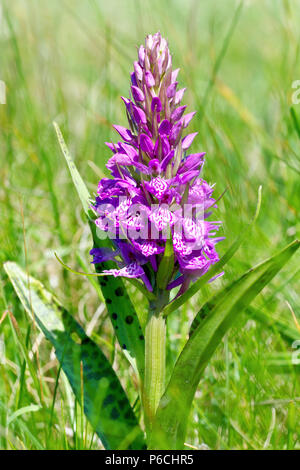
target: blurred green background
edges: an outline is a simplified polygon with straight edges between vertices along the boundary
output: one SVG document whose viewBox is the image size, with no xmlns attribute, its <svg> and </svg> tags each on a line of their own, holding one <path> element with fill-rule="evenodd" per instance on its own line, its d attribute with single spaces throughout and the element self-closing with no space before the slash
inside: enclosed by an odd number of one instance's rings
<svg viewBox="0 0 300 470">
<path fill-rule="evenodd" d="M 51 347 L 28 320 L 1 268 L 6 260 L 17 261 L 55 293 L 102 346 L 119 374 L 125 387 L 132 382 L 131 372 L 115 341 L 104 306 L 88 280 L 63 271 L 54 257 L 54 250 L 72 267 L 89 269 L 91 241 L 88 228 L 55 136 L 52 121 L 58 122 L 78 167 L 91 192 L 95 191 L 98 180 L 107 172 L 104 165 L 110 154 L 104 142 L 118 139 L 111 124 L 125 125 L 126 117 L 120 95 L 129 96 L 129 77 L 138 47 L 147 35 L 159 30 L 168 39 L 175 68 L 180 66 L 179 83 L 188 88 L 183 102 L 198 112 L 191 125 L 191 132 L 200 132 L 192 147 L 193 152 L 207 151 L 204 177 L 216 186 L 217 196 L 228 188 L 215 213 L 216 220 L 222 220 L 226 241 L 218 246 L 222 255 L 255 212 L 258 187 L 262 184 L 262 206 L 258 221 L 222 278 L 207 287 L 169 320 L 169 362 L 173 363 L 183 344 L 193 315 L 215 291 L 299 236 L 300 164 L 300 104 L 292 104 L 293 82 L 300 79 L 300 2 L 284 0 L 246 1 L 220 0 L 60 0 L 3 0 L 0 9 L 0 79 L 6 83 L 6 104 L 0 104 L 0 216 L 0 449 L 102 448 L 87 424 L 80 432 L 76 417 L 80 411 L 62 373 L 56 386 L 58 365 Z M 196 448 L 204 446 L 215 449 L 300 449 L 300 364 L 300 343 L 293 343 L 299 336 L 290 310 L 300 319 L 300 280 L 299 255 L 296 255 L 240 318 L 215 355 L 199 388 L 191 416 L 187 444 Z M 22 353 L 22 346 L 33 361 L 43 396 L 42 402 Z M 131 289 L 131 295 L 138 309 L 145 308 L 138 293 Z M 134 402 L 136 395 L 133 390 L 130 400 Z"/>
</svg>

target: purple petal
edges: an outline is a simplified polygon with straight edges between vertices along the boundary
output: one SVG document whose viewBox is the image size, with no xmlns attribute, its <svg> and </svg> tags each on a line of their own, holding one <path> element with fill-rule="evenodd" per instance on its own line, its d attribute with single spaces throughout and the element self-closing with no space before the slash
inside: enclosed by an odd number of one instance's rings
<svg viewBox="0 0 300 470">
<path fill-rule="evenodd" d="M 138 62 L 134 62 L 134 69 L 137 80 L 142 81 L 143 77 L 143 71 L 139 63 Z"/>
<path fill-rule="evenodd" d="M 128 142 L 130 142 L 133 140 L 133 136 L 130 130 L 125 128 L 125 127 L 117 125 L 114 125 L 115 130 L 119 133 L 122 139 Z"/>
<path fill-rule="evenodd" d="M 139 62 L 142 67 L 144 66 L 145 54 L 145 50 L 144 46 L 141 45 L 138 52 Z"/>
<path fill-rule="evenodd" d="M 165 119 L 161 122 L 161 123 L 159 127 L 159 133 L 162 135 L 169 135 L 171 130 L 172 126 L 169 120 Z"/>
<path fill-rule="evenodd" d="M 120 143 L 120 146 L 123 151 L 131 158 L 133 159 L 138 157 L 138 153 L 136 149 L 133 146 L 126 143 Z"/>
<path fill-rule="evenodd" d="M 189 124 L 196 113 L 195 111 L 190 113 L 189 113 L 182 118 L 183 128 L 186 128 Z"/>
<path fill-rule="evenodd" d="M 178 75 L 180 69 L 179 68 L 177 69 L 172 72 L 171 79 L 172 82 L 175 82 Z"/>
<path fill-rule="evenodd" d="M 148 216 L 150 212 L 150 209 L 146 206 L 145 205 L 140 203 L 136 203 L 138 208 L 136 210 L 134 206 L 133 206 L 131 211 L 129 211 L 129 217 L 122 221 L 122 226 L 129 229 L 133 229 L 135 232 L 140 231 L 140 230 L 148 225 Z"/>
<path fill-rule="evenodd" d="M 189 134 L 182 139 L 182 149 L 184 150 L 188 149 L 191 145 L 195 137 L 197 136 L 198 132 L 194 133 Z"/>
<path fill-rule="evenodd" d="M 161 138 L 162 146 L 162 156 L 163 158 L 169 154 L 170 150 L 170 145 L 169 140 L 166 136 L 162 136 Z"/>
<path fill-rule="evenodd" d="M 211 200 L 210 198 L 213 192 L 213 188 L 208 185 L 204 180 L 197 179 L 194 183 L 190 188 L 189 192 L 189 196 L 188 203 L 195 204 L 205 204 L 207 200 L 210 206 Z"/>
<path fill-rule="evenodd" d="M 155 83 L 155 80 L 151 72 L 150 71 L 146 71 L 145 74 L 145 81 L 148 88 L 150 88 L 154 87 Z"/>
<path fill-rule="evenodd" d="M 201 153 L 199 153 L 188 155 L 178 171 L 178 174 L 180 174 L 198 167 L 203 164 L 203 158 L 205 154 L 205 152 Z"/>
<path fill-rule="evenodd" d="M 167 285 L 167 290 L 170 290 L 176 287 L 177 287 L 182 284 L 184 280 L 184 276 L 182 275 L 180 276 L 171 282 Z"/>
<path fill-rule="evenodd" d="M 109 248 L 92 248 L 94 249 L 90 250 L 90 254 L 91 256 L 92 254 L 93 258 L 92 264 L 98 264 L 109 260 L 113 260 L 119 253 L 119 250 L 115 251 L 113 251 Z"/>
<path fill-rule="evenodd" d="M 123 101 L 125 105 L 129 112 L 131 112 L 131 108 L 130 106 L 132 102 L 127 98 L 122 96 L 121 97 L 121 98 Z"/>
<path fill-rule="evenodd" d="M 161 167 L 160 163 L 158 159 L 152 159 L 151 161 L 150 159 L 148 166 L 149 164 L 149 166 L 154 172 L 159 173 L 161 171 Z"/>
<path fill-rule="evenodd" d="M 161 167 L 162 171 L 165 171 L 169 162 L 174 158 L 175 152 L 174 150 L 171 150 L 164 159 L 163 159 L 161 163 Z"/>
<path fill-rule="evenodd" d="M 113 168 L 113 166 L 117 165 L 121 165 L 125 166 L 133 164 L 132 163 L 132 159 L 125 154 L 116 153 L 109 159 L 106 165 L 107 168 L 109 169 Z"/>
<path fill-rule="evenodd" d="M 131 75 L 131 82 L 133 86 L 137 86 L 137 84 L 135 72 L 132 72 Z"/>
<path fill-rule="evenodd" d="M 173 226 L 175 223 L 177 219 L 176 217 L 171 211 L 164 207 L 160 207 L 150 212 L 149 218 L 151 222 L 153 222 L 158 230 L 161 231 L 168 226 Z"/>
<path fill-rule="evenodd" d="M 181 134 L 182 129 L 182 125 L 181 122 L 177 122 L 172 128 L 170 135 L 170 143 L 173 145 L 177 145 L 179 139 Z"/>
<path fill-rule="evenodd" d="M 167 96 L 169 99 L 174 97 L 176 92 L 176 88 L 178 84 L 178 82 L 173 82 L 167 89 L 167 93 L 166 91 Z"/>
<path fill-rule="evenodd" d="M 106 270 L 102 271 L 102 274 L 111 275 L 115 277 L 120 277 L 135 278 L 144 276 L 144 271 L 141 266 L 140 266 L 135 262 L 129 264 L 123 268 L 119 270 L 118 269 L 114 269 Z"/>
<path fill-rule="evenodd" d="M 147 122 L 146 114 L 145 113 L 142 109 L 137 106 L 133 105 L 133 110 L 134 118 L 138 125 L 141 124 L 146 124 Z"/>
<path fill-rule="evenodd" d="M 103 199 L 117 195 L 125 195 L 125 190 L 133 189 L 136 184 L 133 180 L 127 181 L 123 179 L 117 178 L 112 179 L 108 178 L 102 178 L 99 182 L 97 191 L 100 199 L 104 200 Z"/>
<path fill-rule="evenodd" d="M 179 121 L 184 113 L 185 110 L 187 106 L 181 106 L 179 107 L 174 109 L 174 110 L 171 115 L 171 119 L 174 123 L 175 122 Z"/>
<path fill-rule="evenodd" d="M 155 272 L 157 272 L 158 267 L 157 266 L 157 262 L 156 255 L 153 255 L 149 257 L 150 262 L 152 267 Z"/>
<path fill-rule="evenodd" d="M 141 150 L 150 155 L 152 155 L 154 149 L 154 145 L 150 137 L 145 134 L 141 134 L 140 137 L 140 144 Z"/>
<path fill-rule="evenodd" d="M 201 250 L 203 248 L 204 240 L 204 239 L 207 234 L 207 227 L 206 223 L 201 221 L 197 223 L 191 218 L 189 217 L 185 217 L 183 221 L 183 226 L 185 239 L 189 241 L 195 242 L 193 246 L 193 249 Z"/>
<path fill-rule="evenodd" d="M 174 232 L 173 237 L 173 243 L 174 251 L 175 251 L 181 255 L 184 256 L 190 255 L 192 252 L 192 248 L 184 239 L 181 233 L 177 232 Z"/>
<path fill-rule="evenodd" d="M 161 177 L 157 177 L 155 178 L 149 182 L 144 182 L 145 186 L 148 191 L 159 199 L 162 199 L 169 186 L 167 182 L 162 178 Z"/>
<path fill-rule="evenodd" d="M 199 170 L 191 170 L 193 171 L 188 171 L 182 174 L 177 174 L 176 178 L 179 183 L 182 184 L 186 184 L 195 178 L 199 175 Z"/>
<path fill-rule="evenodd" d="M 149 167 L 145 165 L 140 162 L 134 162 L 131 164 L 141 172 L 144 174 L 150 175 L 151 173 L 151 171 Z"/>
<path fill-rule="evenodd" d="M 145 273 L 143 274 L 145 275 L 141 276 L 141 278 L 143 281 L 145 285 L 148 290 L 148 291 L 152 292 L 153 290 L 152 286 L 148 278 Z"/>
<path fill-rule="evenodd" d="M 132 240 L 132 243 L 136 249 L 138 249 L 144 256 L 149 257 L 158 254 L 163 253 L 164 249 L 165 248 L 159 245 L 154 241 L 150 240 L 146 240 L 136 241 Z"/>
<path fill-rule="evenodd" d="M 105 144 L 112 152 L 116 153 L 115 144 L 109 142 L 105 142 Z"/>
<path fill-rule="evenodd" d="M 215 280 L 220 277 L 224 275 L 224 271 L 222 271 L 222 272 L 212 277 L 208 282 L 209 283 L 213 282 Z"/>
<path fill-rule="evenodd" d="M 144 100 L 144 95 L 142 91 L 136 86 L 131 86 L 132 95 L 135 101 L 138 102 L 143 102 Z"/>
<path fill-rule="evenodd" d="M 174 99 L 174 104 L 176 105 L 180 103 L 186 90 L 186 88 L 184 88 L 176 92 Z"/>
<path fill-rule="evenodd" d="M 155 108 L 158 114 L 159 113 L 160 113 L 162 109 L 162 105 L 160 99 L 158 97 L 154 97 L 151 104 L 151 109 L 154 114 Z"/>
<path fill-rule="evenodd" d="M 185 270 L 194 271 L 206 271 L 209 267 L 211 263 L 203 256 L 195 256 L 197 257 L 192 257 L 187 260 L 188 261 L 182 260 L 180 262 L 181 268 L 184 272 Z"/>
</svg>

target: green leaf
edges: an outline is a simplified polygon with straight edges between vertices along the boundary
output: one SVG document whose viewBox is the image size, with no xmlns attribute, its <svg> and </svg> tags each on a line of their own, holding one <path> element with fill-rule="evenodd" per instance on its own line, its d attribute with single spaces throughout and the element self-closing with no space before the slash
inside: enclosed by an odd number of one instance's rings
<svg viewBox="0 0 300 470">
<path fill-rule="evenodd" d="M 48 340 L 54 345 L 57 358 L 61 362 L 63 370 L 67 376 L 77 400 L 81 401 L 83 382 L 84 409 L 86 416 L 107 449 L 116 449 L 121 448 L 140 449 L 144 448 L 144 437 L 125 393 L 115 373 L 106 357 L 94 342 L 87 336 L 82 328 L 64 308 L 54 296 L 46 290 L 42 284 L 32 277 L 28 278 L 25 272 L 15 263 L 7 262 L 4 267 L 18 296 L 27 312 L 35 321 Z M 82 368 L 83 380 L 81 380 L 81 366 Z"/>
<path fill-rule="evenodd" d="M 67 147 L 64 140 L 63 136 L 57 123 L 55 121 L 53 124 L 55 129 L 60 146 L 70 171 L 73 181 L 82 204 L 84 210 L 87 216 L 89 217 L 91 213 L 90 204 L 91 199 L 88 190 L 77 169 Z"/>
<path fill-rule="evenodd" d="M 126 356 L 134 368 L 138 370 L 142 380 L 144 375 L 144 339 L 138 317 L 122 280 L 123 279 L 105 276 L 98 279 L 110 318 L 114 328 L 117 339 Z M 111 240 L 107 238 L 102 240 L 97 235 L 96 230 L 96 226 L 93 221 L 94 216 L 90 208 L 90 204 L 91 198 L 85 184 L 80 175 L 68 150 L 58 125 L 53 122 L 61 148 L 67 163 L 76 189 L 89 222 L 95 248 L 111 246 Z M 114 262 L 107 262 L 95 266 L 97 273 L 101 273 L 101 270 L 115 268 Z"/>
<path fill-rule="evenodd" d="M 157 412 L 150 445 L 151 449 L 179 449 L 183 448 L 188 416 L 194 396 L 202 374 L 209 360 L 217 347 L 239 313 L 243 311 L 263 288 L 267 285 L 276 274 L 287 262 L 299 247 L 299 242 L 295 241 L 279 253 L 261 264 L 251 269 L 238 279 L 219 293 L 200 310 L 195 319 L 193 331 L 176 363 L 169 383 L 165 393 L 162 398 Z"/>
<path fill-rule="evenodd" d="M 166 306 L 163 312 L 164 316 L 167 316 L 175 310 L 185 303 L 194 295 L 211 279 L 216 275 L 222 272 L 222 268 L 226 265 L 236 252 L 239 248 L 246 237 L 249 236 L 249 231 L 252 227 L 256 220 L 259 214 L 261 203 L 261 195 L 262 187 L 260 186 L 258 190 L 258 200 L 255 214 L 252 220 L 248 223 L 244 229 L 220 260 L 220 261 L 211 267 L 208 272 L 201 277 L 189 287 L 189 289 L 179 297 L 174 300 Z"/>
</svg>

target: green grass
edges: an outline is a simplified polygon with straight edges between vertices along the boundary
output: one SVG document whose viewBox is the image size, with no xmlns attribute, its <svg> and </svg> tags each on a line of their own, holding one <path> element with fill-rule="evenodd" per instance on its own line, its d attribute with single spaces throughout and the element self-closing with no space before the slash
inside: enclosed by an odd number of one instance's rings
<svg viewBox="0 0 300 470">
<path fill-rule="evenodd" d="M 111 127 L 113 123 L 126 124 L 120 95 L 128 95 L 129 77 L 136 50 L 146 34 L 159 30 L 168 38 L 175 67 L 181 67 L 180 84 L 189 87 L 183 101 L 198 112 L 191 125 L 191 131 L 200 131 L 192 151 L 207 151 L 205 178 L 216 183 L 217 195 L 228 189 L 215 214 L 216 220 L 222 220 L 226 241 L 218 246 L 222 254 L 254 214 L 258 187 L 262 185 L 262 205 L 259 218 L 249 236 L 226 268 L 225 276 L 205 288 L 182 308 L 170 315 L 168 362 L 173 364 L 184 341 L 193 315 L 218 288 L 228 283 L 299 236 L 300 166 L 300 143 L 299 139 L 300 105 L 291 105 L 292 82 L 299 79 L 300 4 L 290 1 L 245 1 L 239 10 L 236 1 L 160 0 L 85 0 L 32 0 L 28 2 L 3 0 L 0 26 L 1 76 L 7 87 L 7 105 L 0 105 L 0 263 L 10 260 L 18 262 L 53 291 L 101 346 L 121 378 L 122 384 L 132 386 L 132 373 L 118 348 L 104 307 L 89 280 L 64 271 L 54 256 L 54 250 L 76 269 L 89 264 L 90 235 L 69 174 L 57 143 L 52 121 L 58 121 L 78 167 L 91 192 L 95 191 L 98 178 L 107 173 L 104 165 L 110 153 L 103 142 L 116 138 Z M 300 400 L 299 365 L 292 365 L 293 339 L 284 331 L 295 326 L 287 301 L 300 320 L 300 282 L 299 253 L 289 263 L 254 302 L 252 307 L 268 316 L 268 322 L 261 322 L 252 309 L 244 312 L 218 349 L 206 371 L 190 416 L 188 444 L 197 447 L 204 443 L 212 449 L 300 449 Z M 60 449 L 103 448 L 84 418 L 49 344 L 26 315 L 1 268 L 0 278 L 0 449 Z M 141 295 L 129 288 L 135 305 L 142 310 Z M 129 399 L 134 402 L 136 395 L 133 389 Z"/>
</svg>

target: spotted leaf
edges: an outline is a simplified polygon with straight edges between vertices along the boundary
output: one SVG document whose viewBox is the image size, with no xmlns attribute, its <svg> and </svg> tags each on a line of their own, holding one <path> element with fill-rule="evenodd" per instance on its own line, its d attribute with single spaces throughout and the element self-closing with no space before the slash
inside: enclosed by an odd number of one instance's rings
<svg viewBox="0 0 300 470">
<path fill-rule="evenodd" d="M 142 449 L 144 445 L 144 437 L 131 406 L 118 378 L 106 357 L 95 343 L 87 336 L 82 328 L 69 313 L 51 293 L 47 291 L 41 283 L 32 277 L 28 278 L 25 272 L 15 263 L 7 262 L 4 267 L 23 306 L 31 318 L 34 316 L 36 323 L 45 336 L 54 345 L 56 355 L 70 383 L 76 398 L 80 401 L 82 389 L 81 372 L 82 366 L 83 380 L 84 412 L 106 449 Z"/>
</svg>

